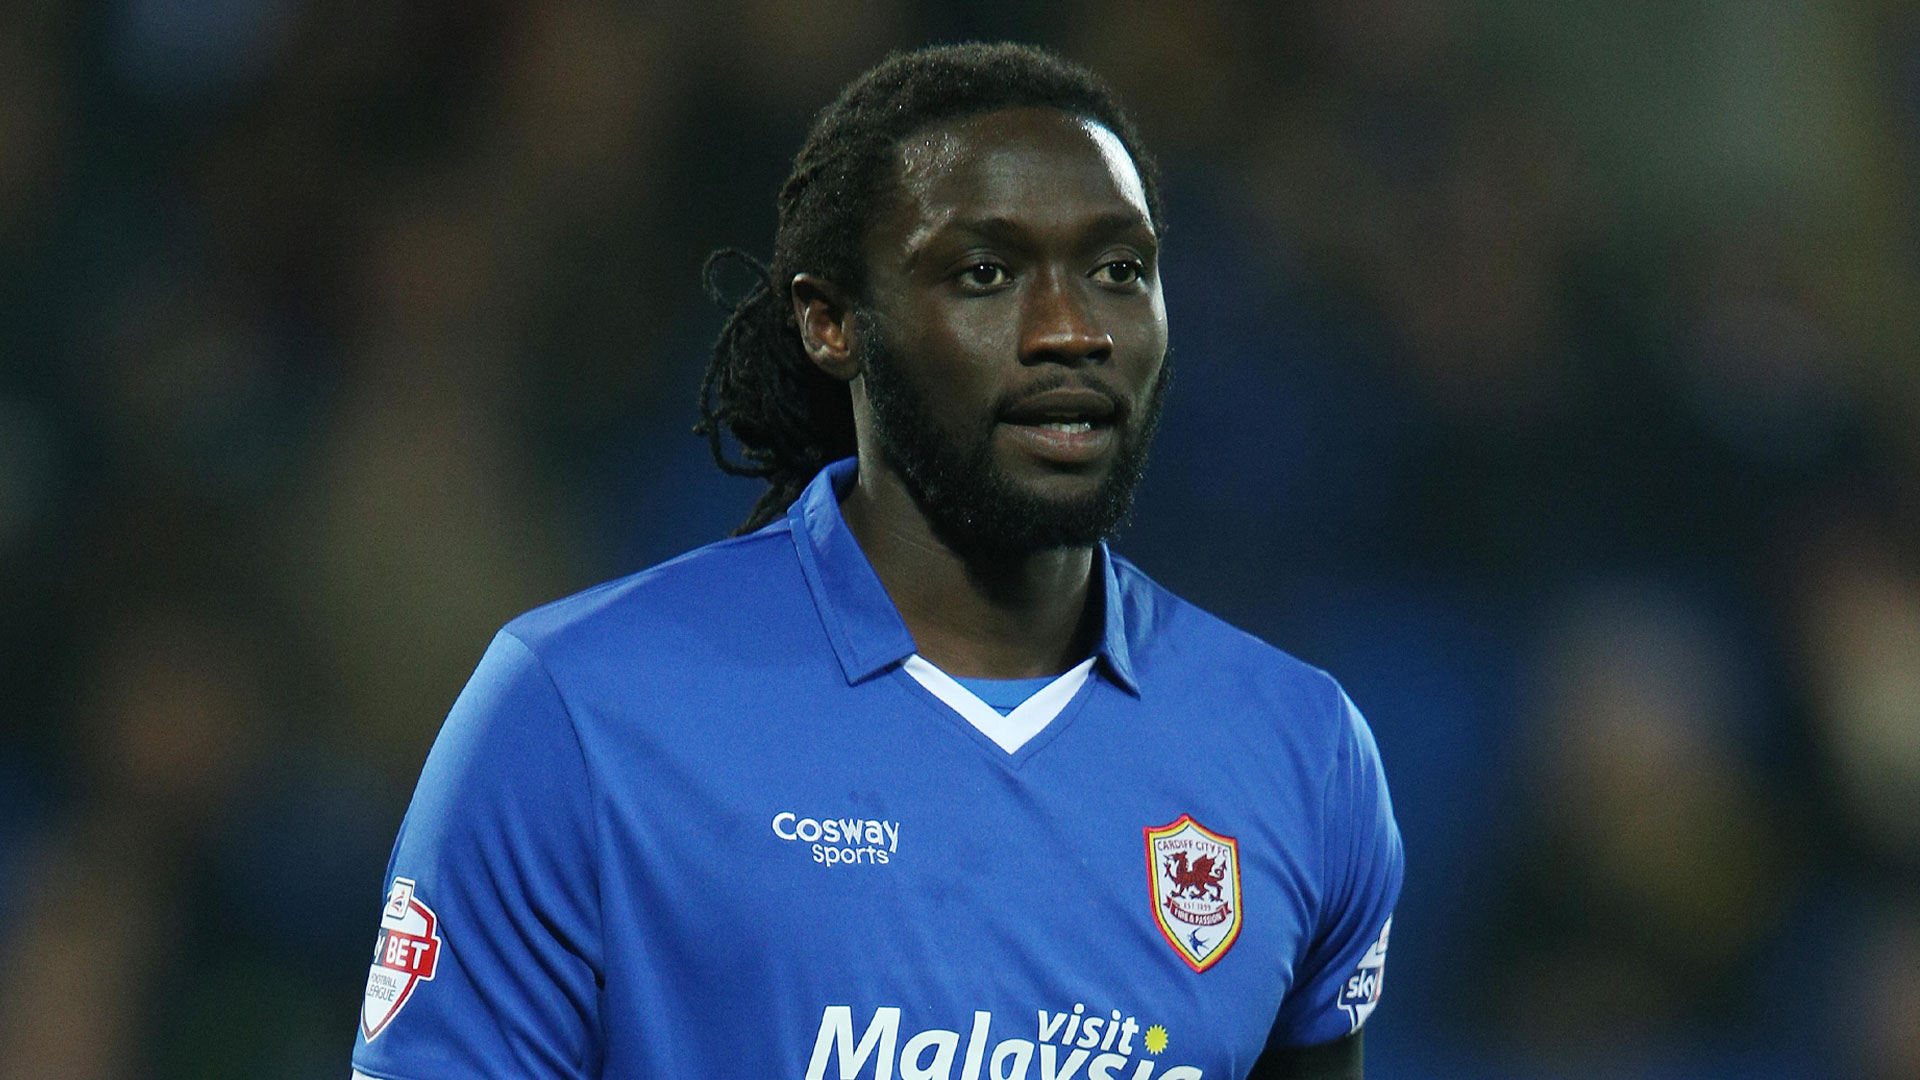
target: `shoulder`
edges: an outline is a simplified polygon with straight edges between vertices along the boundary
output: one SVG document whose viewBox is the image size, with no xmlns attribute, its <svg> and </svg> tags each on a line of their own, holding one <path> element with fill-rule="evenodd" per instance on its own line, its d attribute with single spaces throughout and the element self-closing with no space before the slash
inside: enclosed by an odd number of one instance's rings
<svg viewBox="0 0 1920 1080">
<path fill-rule="evenodd" d="M 529 611 L 508 622 L 501 632 L 521 642 L 559 682 L 571 671 L 612 667 L 629 671 L 712 654 L 737 654 L 743 645 L 766 644 L 766 638 L 817 625 L 818 619 L 799 567 L 788 525 L 784 519 L 753 534 L 712 543 L 660 564 L 592 587 Z"/>
<path fill-rule="evenodd" d="M 1170 685 L 1185 695 L 1199 695 L 1228 707 L 1233 713 L 1282 717 L 1289 734 L 1332 750 L 1347 732 L 1352 705 L 1338 681 L 1325 670 L 1305 662 L 1171 592 L 1128 561 L 1116 555 L 1112 558 L 1136 669 L 1145 691 L 1151 692 L 1155 685 Z"/>
</svg>

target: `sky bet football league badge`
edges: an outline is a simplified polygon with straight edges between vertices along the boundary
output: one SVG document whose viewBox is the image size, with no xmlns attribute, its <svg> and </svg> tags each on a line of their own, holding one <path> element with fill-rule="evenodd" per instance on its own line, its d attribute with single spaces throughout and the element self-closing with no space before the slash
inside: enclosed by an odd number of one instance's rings
<svg viewBox="0 0 1920 1080">
<path fill-rule="evenodd" d="M 433 911 L 414 896 L 415 881 L 396 877 L 383 909 L 380 931 L 366 987 L 361 1017 L 361 1031 L 369 1043 L 392 1021 L 421 982 L 433 979 L 441 941 L 436 932 L 437 920 Z"/>
<path fill-rule="evenodd" d="M 1212 832 L 1185 814 L 1169 825 L 1144 829 L 1154 917 L 1166 940 L 1195 972 L 1205 971 L 1225 955 L 1239 934 L 1242 918 L 1236 839 Z"/>
<path fill-rule="evenodd" d="M 1358 1031 L 1376 1007 L 1381 995 L 1385 963 L 1392 921 L 1390 917 L 1383 926 L 1378 937 L 1369 947 L 1354 972 L 1343 985 L 1338 1004 L 1347 1013 L 1352 1031 Z"/>
</svg>

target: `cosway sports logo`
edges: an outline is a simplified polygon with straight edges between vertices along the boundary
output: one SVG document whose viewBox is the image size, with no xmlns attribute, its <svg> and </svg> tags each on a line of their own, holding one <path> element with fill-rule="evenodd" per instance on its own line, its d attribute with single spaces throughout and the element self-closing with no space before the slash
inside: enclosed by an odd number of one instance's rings
<svg viewBox="0 0 1920 1080">
<path fill-rule="evenodd" d="M 1144 830 L 1153 915 L 1164 937 L 1195 972 L 1203 972 L 1221 959 L 1236 940 L 1242 925 L 1240 879 L 1235 838 L 1212 832 L 1185 813 L 1171 824 Z"/>
<path fill-rule="evenodd" d="M 381 1033 L 407 1001 L 418 984 L 433 979 L 441 940 L 436 932 L 437 918 L 434 912 L 414 896 L 415 881 L 396 877 L 383 911 L 379 936 L 364 996 L 361 1023 L 362 1036 L 370 1042 Z"/>
<path fill-rule="evenodd" d="M 792 811 L 780 811 L 771 820 L 772 831 L 783 841 L 810 844 L 813 862 L 829 865 L 886 865 L 898 850 L 900 822 L 876 819 L 803 817 Z"/>
<path fill-rule="evenodd" d="M 899 1080 L 1026 1080 L 1037 1057 L 1037 1080 L 1204 1080 L 1202 1068 L 1182 1064 L 1154 1073 L 1160 1063 L 1149 1056 L 1135 1060 L 1134 1036 L 1141 1030 L 1136 1018 L 1112 1009 L 1110 1016 L 1086 1013 L 1084 1004 L 1076 1004 L 1070 1012 L 1039 1011 L 1033 1038 L 993 1039 L 994 1016 L 990 1011 L 975 1011 L 963 1051 L 958 1029 L 928 1028 L 900 1042 L 901 1007 L 879 1007 L 856 1040 L 851 1006 L 835 1004 L 824 1009 L 805 1080 L 828 1080 L 830 1063 L 837 1062 L 836 1080 L 892 1080 L 897 1063 Z M 1167 1029 L 1157 1024 L 1147 1028 L 1142 1042 L 1147 1055 L 1159 1055 L 1170 1047 Z"/>
</svg>

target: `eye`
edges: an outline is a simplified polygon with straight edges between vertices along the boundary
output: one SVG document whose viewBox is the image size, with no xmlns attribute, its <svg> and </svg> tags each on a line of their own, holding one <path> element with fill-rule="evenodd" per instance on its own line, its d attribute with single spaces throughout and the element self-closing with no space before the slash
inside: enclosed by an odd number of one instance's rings
<svg viewBox="0 0 1920 1080">
<path fill-rule="evenodd" d="M 982 261 L 969 266 L 960 272 L 959 278 L 963 284 L 976 289 L 991 289 L 1007 283 L 1009 275 L 1005 267 L 997 263 Z"/>
<path fill-rule="evenodd" d="M 968 283 L 980 287 L 991 287 L 1003 283 L 1007 276 L 1005 268 L 993 263 L 979 263 L 968 268 L 962 273 Z"/>
<path fill-rule="evenodd" d="M 1145 267 L 1140 261 L 1133 259 L 1117 259 L 1101 265 L 1092 273 L 1095 280 L 1103 284 L 1112 285 L 1131 285 L 1143 279 L 1145 274 Z"/>
</svg>

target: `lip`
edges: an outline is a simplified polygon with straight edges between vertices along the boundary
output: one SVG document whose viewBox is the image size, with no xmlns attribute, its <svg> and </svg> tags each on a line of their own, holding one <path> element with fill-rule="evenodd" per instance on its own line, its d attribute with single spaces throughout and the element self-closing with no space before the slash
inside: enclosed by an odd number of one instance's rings
<svg viewBox="0 0 1920 1080">
<path fill-rule="evenodd" d="M 1114 448 L 1114 430 L 1111 425 L 1095 425 L 1086 430 L 1062 430 L 1040 425 L 1019 425 L 1003 422 L 1001 426 L 1020 448 L 1029 454 L 1059 465 L 1087 465 L 1104 457 Z"/>
<path fill-rule="evenodd" d="M 1096 428 L 1111 427 L 1119 411 L 1118 399 L 1114 395 L 1086 385 L 1055 387 L 1021 397 L 1002 410 L 1000 418 L 1004 423 L 1027 426 L 1056 422 L 1089 422 Z"/>
<path fill-rule="evenodd" d="M 1085 465 L 1098 461 L 1111 451 L 1116 437 L 1115 428 L 1110 425 L 1092 425 L 1083 430 L 1067 431 L 1039 424 L 1003 423 L 1001 427 L 1018 447 L 1033 456 L 1055 464 L 1068 465 Z"/>
</svg>

